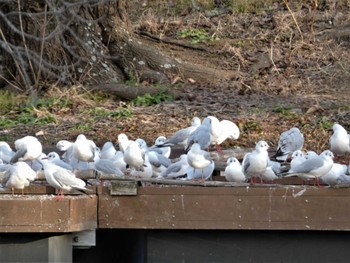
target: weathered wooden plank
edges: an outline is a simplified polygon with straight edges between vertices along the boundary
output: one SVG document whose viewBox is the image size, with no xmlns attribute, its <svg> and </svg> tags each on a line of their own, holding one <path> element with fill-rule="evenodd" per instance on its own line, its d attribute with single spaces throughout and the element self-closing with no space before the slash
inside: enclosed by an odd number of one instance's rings
<svg viewBox="0 0 350 263">
<path fill-rule="evenodd" d="M 122 196 L 114 197 L 105 195 L 99 199 L 99 228 L 132 228 L 187 229 L 305 229 L 328 230 L 350 230 L 350 190 L 346 188 L 342 189 L 306 187 L 302 186 L 270 187 L 217 187 L 213 188 L 197 187 L 155 187 L 140 187 L 137 196 Z"/>
<path fill-rule="evenodd" d="M 89 197 L 84 195 L 76 196 L 65 196 L 62 200 L 56 201 L 53 195 L 0 195 L 0 232 L 64 232 L 79 231 L 87 229 L 92 229 L 97 227 L 97 197 L 93 196 Z"/>
</svg>

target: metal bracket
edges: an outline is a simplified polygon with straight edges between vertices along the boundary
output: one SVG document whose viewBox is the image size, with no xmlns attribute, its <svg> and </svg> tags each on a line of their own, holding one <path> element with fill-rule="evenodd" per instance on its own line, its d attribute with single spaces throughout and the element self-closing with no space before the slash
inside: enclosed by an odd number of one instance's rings
<svg viewBox="0 0 350 263">
<path fill-rule="evenodd" d="M 111 181 L 110 190 L 110 195 L 137 195 L 137 181 L 118 181 L 114 180 L 116 181 Z"/>
<path fill-rule="evenodd" d="M 71 234 L 72 238 L 72 243 L 74 248 L 89 248 L 92 246 L 96 246 L 96 230 L 83 230 L 85 231 L 75 232 Z"/>
</svg>

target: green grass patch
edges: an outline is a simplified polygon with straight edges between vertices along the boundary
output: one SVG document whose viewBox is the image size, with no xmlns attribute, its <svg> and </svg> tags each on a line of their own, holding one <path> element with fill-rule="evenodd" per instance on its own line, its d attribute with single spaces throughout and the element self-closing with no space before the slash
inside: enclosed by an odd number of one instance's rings
<svg viewBox="0 0 350 263">
<path fill-rule="evenodd" d="M 15 94 L 6 90 L 0 90 L 0 113 L 3 114 L 7 112 L 12 110 L 17 104 L 17 101 Z"/>
<path fill-rule="evenodd" d="M 287 119 L 291 119 L 296 117 L 297 115 L 293 110 L 291 107 L 284 107 L 278 106 L 273 109 L 272 108 L 272 112 L 280 114 L 281 116 Z"/>
<path fill-rule="evenodd" d="M 173 99 L 174 98 L 170 95 L 164 92 L 159 92 L 153 95 L 149 94 L 148 93 L 142 96 L 138 96 L 133 100 L 131 101 L 132 105 L 137 106 L 149 106 L 161 103 L 162 102 L 168 101 L 172 101 Z"/>
<path fill-rule="evenodd" d="M 209 35 L 204 29 L 188 28 L 189 29 L 185 29 L 177 33 L 177 35 L 181 38 L 188 39 L 192 44 L 196 44 L 198 43 L 212 41 L 216 39 Z"/>
</svg>

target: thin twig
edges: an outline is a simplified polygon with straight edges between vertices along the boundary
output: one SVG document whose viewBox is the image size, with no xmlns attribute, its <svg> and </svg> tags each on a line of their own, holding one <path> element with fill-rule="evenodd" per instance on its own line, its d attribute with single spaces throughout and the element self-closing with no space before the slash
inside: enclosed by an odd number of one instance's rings
<svg viewBox="0 0 350 263">
<path fill-rule="evenodd" d="M 296 26 L 300 34 L 302 42 L 304 42 L 303 40 L 303 36 L 300 28 L 294 15 L 289 6 L 287 2 L 287 0 L 283 0 L 283 1 L 285 4 L 293 19 L 295 24 L 296 24 Z"/>
<path fill-rule="evenodd" d="M 47 23 L 47 1 L 45 4 L 44 21 L 42 37 L 40 51 L 40 58 L 39 62 L 37 75 L 35 85 L 35 87 L 38 87 L 39 83 L 40 76 L 41 72 L 43 57 L 44 44 L 45 44 L 44 38 L 46 33 Z"/>
<path fill-rule="evenodd" d="M 273 59 L 273 42 L 271 41 L 270 55 L 270 59 L 273 65 L 275 70 L 276 70 L 278 74 L 280 73 Z"/>
<path fill-rule="evenodd" d="M 29 52 L 28 53 L 28 48 L 24 34 L 23 24 L 21 10 L 20 0 L 17 1 L 18 5 L 18 15 L 19 19 L 20 27 L 22 34 L 21 34 L 23 42 L 24 47 L 26 52 L 28 62 L 30 67 L 34 77 L 35 75 L 35 73 L 34 68 L 30 59 Z M 31 91 L 31 87 L 30 82 L 26 84 L 29 88 Z M 28 80 L 29 82 L 29 79 Z"/>
</svg>

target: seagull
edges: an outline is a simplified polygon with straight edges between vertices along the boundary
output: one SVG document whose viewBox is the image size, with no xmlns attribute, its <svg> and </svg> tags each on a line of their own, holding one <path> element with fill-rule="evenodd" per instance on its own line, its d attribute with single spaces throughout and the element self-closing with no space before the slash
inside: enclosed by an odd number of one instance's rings
<svg viewBox="0 0 350 263">
<path fill-rule="evenodd" d="M 311 151 L 307 151 L 305 155 L 306 160 L 307 159 L 310 159 L 318 156 L 318 155 L 315 151 L 309 150 Z"/>
<path fill-rule="evenodd" d="M 202 123 L 195 131 L 191 133 L 188 139 L 186 150 L 187 151 L 192 147 L 190 146 L 194 143 L 198 143 L 200 145 L 200 149 L 204 150 L 209 148 L 208 147 L 210 146 L 212 139 L 212 137 L 217 135 L 217 129 L 219 122 L 216 117 L 209 116 L 204 119 Z"/>
<path fill-rule="evenodd" d="M 145 160 L 145 151 L 141 149 L 140 144 L 136 141 L 132 141 L 125 150 L 124 155 L 124 160 L 130 168 L 133 168 L 137 170 L 138 171 L 143 171 Z"/>
<path fill-rule="evenodd" d="M 65 153 L 62 155 L 63 160 L 68 163 L 71 159 L 73 155 L 72 153 L 73 151 L 73 146 L 74 142 L 72 142 L 65 140 L 61 140 L 57 142 L 56 147 L 59 151 L 60 151 Z"/>
<path fill-rule="evenodd" d="M 273 182 L 275 180 L 280 178 L 281 177 L 277 176 L 275 171 L 273 167 L 271 166 L 267 166 L 265 170 L 261 175 L 261 178 L 263 182 Z"/>
<path fill-rule="evenodd" d="M 47 159 L 51 162 L 59 166 L 68 170 L 72 171 L 74 170 L 72 166 L 68 163 L 67 163 L 62 160 L 57 152 L 51 152 L 47 154 Z"/>
<path fill-rule="evenodd" d="M 166 170 L 166 169 L 171 163 L 170 159 L 169 159 L 157 151 L 153 151 L 153 149 L 147 147 L 147 143 L 143 139 L 139 138 L 134 142 L 140 143 L 139 144 L 142 150 L 148 158 L 148 160 L 152 166 L 153 176 L 156 177 L 160 176 L 161 173 Z M 158 148 L 156 149 L 161 149 L 159 148 Z"/>
<path fill-rule="evenodd" d="M 124 176 L 124 174 L 118 167 L 116 163 L 111 159 L 104 159 L 100 158 L 100 151 L 98 147 L 95 147 L 94 162 L 94 169 L 102 174 L 107 174 L 119 176 Z"/>
<path fill-rule="evenodd" d="M 11 159 L 9 162 L 14 163 L 18 161 L 32 161 L 40 157 L 40 156 L 42 152 L 42 145 L 38 139 L 36 137 L 32 136 L 26 136 L 24 137 L 16 140 L 15 143 L 15 149 L 17 150 L 15 154 Z"/>
<path fill-rule="evenodd" d="M 123 152 L 119 151 L 117 151 L 112 159 L 113 161 L 117 168 L 118 167 L 124 174 L 126 170 L 127 169 L 127 165 L 125 161 L 124 160 L 124 156 Z"/>
<path fill-rule="evenodd" d="M 192 169 L 190 166 L 187 170 L 187 177 L 184 179 L 187 180 L 196 180 L 201 179 L 199 180 L 205 181 L 211 179 L 212 174 L 215 168 L 215 162 L 212 160 L 210 160 L 210 164 L 203 168 L 202 167 L 202 171 L 198 169 Z"/>
<path fill-rule="evenodd" d="M 280 138 L 278 144 L 277 151 L 274 157 L 276 160 L 281 161 L 286 161 L 289 155 L 293 153 L 294 151 L 303 149 L 302 148 L 304 143 L 304 137 L 303 135 L 297 127 L 294 127 L 290 129 L 281 133 Z"/>
<path fill-rule="evenodd" d="M 1 183 L 3 186 L 12 190 L 12 194 L 14 194 L 14 189 L 18 189 L 22 190 L 22 196 L 24 193 L 24 188 L 29 186 L 31 182 L 35 180 L 37 175 L 35 171 L 26 163 L 22 161 L 19 161 L 9 166 L 5 173 Z"/>
<path fill-rule="evenodd" d="M 290 163 L 290 168 L 292 169 L 294 168 L 306 160 L 306 157 L 303 151 L 299 150 L 295 150 L 297 151 L 294 151 L 291 158 L 292 158 L 291 162 Z"/>
<path fill-rule="evenodd" d="M 350 153 L 350 136 L 347 132 L 344 127 L 337 123 L 333 125 L 332 130 L 333 128 L 333 133 L 329 139 L 330 149 L 334 154 L 339 155 L 343 155 L 349 153 Z"/>
<path fill-rule="evenodd" d="M 153 175 L 153 169 L 151 164 L 149 161 L 148 155 L 147 154 L 143 157 L 145 158 L 144 161 L 143 165 L 142 170 L 140 170 L 132 169 L 130 173 L 131 176 L 141 178 L 151 178 Z"/>
<path fill-rule="evenodd" d="M 350 176 L 348 176 L 346 175 L 348 167 L 345 165 L 337 163 L 334 163 L 332 167 L 328 173 L 320 177 L 321 182 L 331 186 L 334 186 L 338 184 L 345 183 L 350 183 Z"/>
<path fill-rule="evenodd" d="M 191 148 L 187 154 L 188 164 L 192 167 L 194 171 L 193 173 L 195 174 L 195 170 L 197 169 L 201 169 L 202 171 L 202 180 L 204 180 L 204 168 L 211 164 L 211 160 L 209 152 L 202 150 L 200 144 L 196 142 L 192 144 Z"/>
<path fill-rule="evenodd" d="M 112 159 L 114 158 L 117 151 L 116 150 L 112 142 L 108 141 L 106 142 L 105 142 L 99 154 L 99 158 L 104 159 Z"/>
<path fill-rule="evenodd" d="M 124 153 L 126 149 L 129 145 L 130 144 L 134 141 L 130 140 L 129 140 L 127 135 L 123 133 L 122 133 L 120 134 L 119 134 L 116 142 L 118 143 L 119 147 L 120 150 Z"/>
<path fill-rule="evenodd" d="M 318 185 L 319 187 L 319 182 L 318 178 L 319 178 L 328 173 L 331 169 L 333 165 L 333 160 L 334 156 L 332 152 L 329 150 L 325 150 L 318 156 L 316 156 L 306 160 L 297 166 L 292 169 L 290 169 L 285 177 L 293 176 L 297 176 L 304 180 L 313 179 L 314 179 L 314 184 Z"/>
<path fill-rule="evenodd" d="M 153 176 L 156 177 L 160 176 L 167 168 L 171 164 L 171 160 L 155 151 L 147 151 L 146 154 L 152 166 L 153 170 Z"/>
<path fill-rule="evenodd" d="M 6 163 L 4 163 L 1 158 L 0 160 L 0 178 L 2 178 L 2 173 L 6 172 L 6 171 L 11 165 L 12 164 Z"/>
<path fill-rule="evenodd" d="M 217 135 L 212 137 L 212 142 L 216 147 L 216 151 L 218 152 L 222 152 L 220 145 L 227 139 L 237 140 L 240 136 L 240 132 L 238 126 L 233 122 L 229 120 L 224 120 L 219 121 L 219 131 Z M 209 117 L 212 118 L 214 117 Z"/>
<path fill-rule="evenodd" d="M 76 140 L 73 145 L 73 150 L 72 152 L 74 157 L 78 160 L 78 165 L 79 163 L 80 161 L 89 163 L 94 161 L 94 157 L 96 144 L 91 140 L 87 139 L 85 135 L 81 134 L 77 136 Z M 78 166 L 76 167 L 79 168 Z"/>
<path fill-rule="evenodd" d="M 167 168 L 167 169 L 160 174 L 160 177 L 169 178 L 175 178 L 183 176 L 187 173 L 188 168 L 190 167 L 187 160 L 187 154 L 182 154 L 177 162 L 171 163 Z"/>
<path fill-rule="evenodd" d="M 233 157 L 229 157 L 226 163 L 227 163 L 226 167 L 224 171 L 224 175 L 227 181 L 232 182 L 245 182 L 246 180 L 246 178 L 243 172 L 241 164 L 237 158 Z"/>
<path fill-rule="evenodd" d="M 256 145 L 255 150 L 249 153 L 245 154 L 244 159 L 243 157 L 242 165 L 243 171 L 246 177 L 246 178 L 251 180 L 251 182 L 254 182 L 254 178 L 258 177 L 262 183 L 262 175 L 266 170 L 268 166 L 269 158 L 268 153 L 267 151 L 269 147 L 266 141 L 260 140 Z"/>
<path fill-rule="evenodd" d="M 0 159 L 5 163 L 10 163 L 10 162 L 12 158 L 15 154 L 15 153 L 11 148 L 8 143 L 4 141 L 0 141 Z"/>
<path fill-rule="evenodd" d="M 57 196 L 54 199 L 59 200 L 63 197 L 63 191 L 70 191 L 74 189 L 84 191 L 91 191 L 86 188 L 86 183 L 79 178 L 75 177 L 74 173 L 68 170 L 49 162 L 47 158 L 41 158 L 40 160 L 44 169 L 44 173 L 47 183 L 53 187 L 58 190 Z"/>
<path fill-rule="evenodd" d="M 166 157 L 166 158 L 170 158 L 169 157 L 171 153 L 171 147 L 169 146 L 163 146 L 166 140 L 166 137 L 164 136 L 160 136 L 156 138 L 154 145 L 148 148 L 148 151 L 155 151 L 160 154 Z"/>
<path fill-rule="evenodd" d="M 185 150 L 188 144 L 188 139 L 191 133 L 195 131 L 201 124 L 201 120 L 197 117 L 193 117 L 191 124 L 191 126 L 179 130 L 175 132 L 172 136 L 165 140 L 163 144 L 156 145 L 159 147 L 166 147 L 170 146 L 171 147 L 177 145 L 182 145 Z"/>
</svg>

